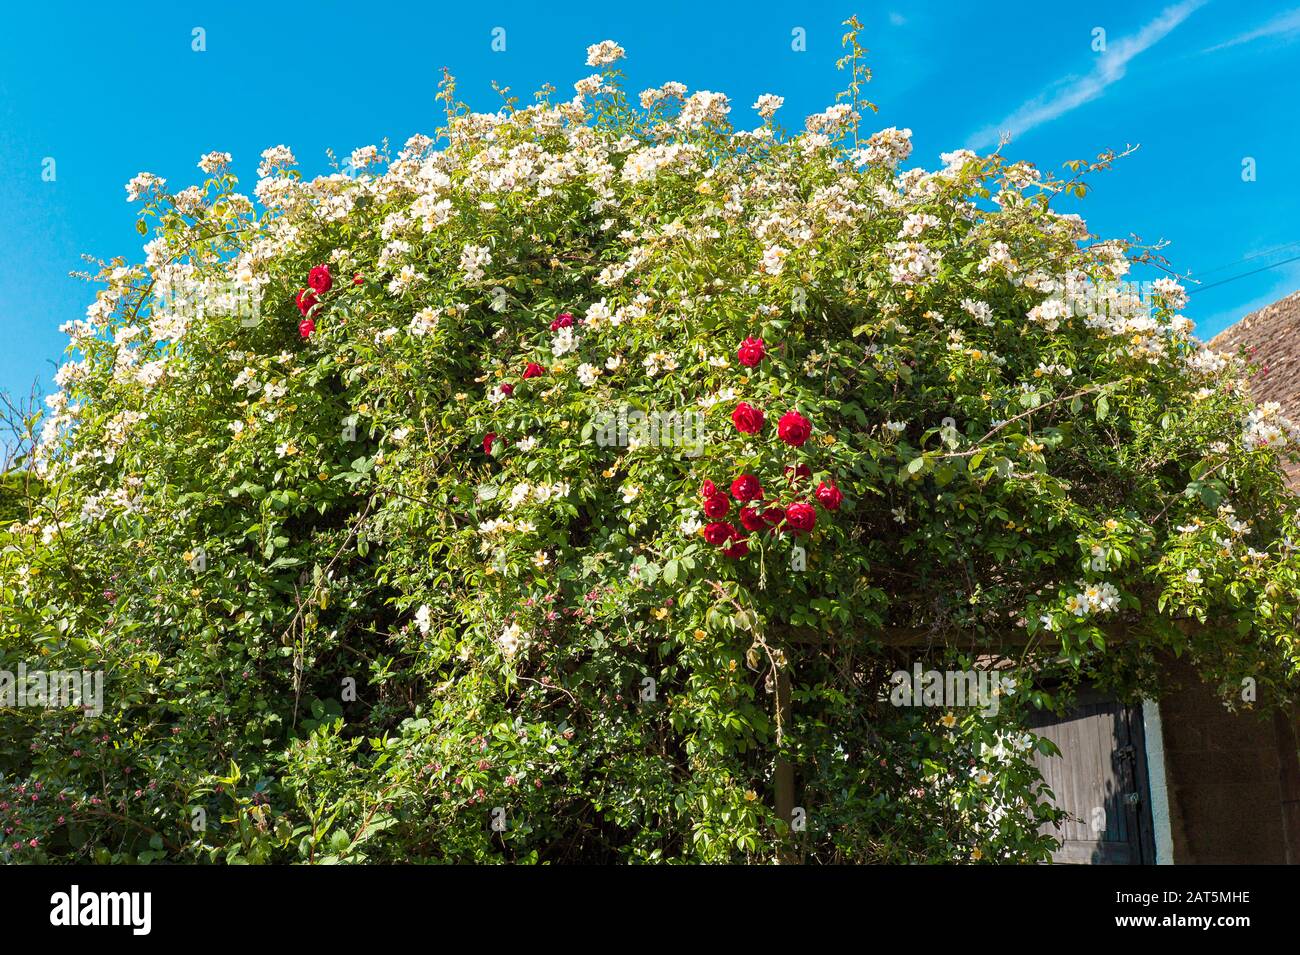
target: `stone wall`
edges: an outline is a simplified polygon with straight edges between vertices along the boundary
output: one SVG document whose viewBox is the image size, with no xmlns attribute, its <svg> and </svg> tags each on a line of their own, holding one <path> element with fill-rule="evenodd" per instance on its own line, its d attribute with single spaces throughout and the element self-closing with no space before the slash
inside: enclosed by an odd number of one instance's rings
<svg viewBox="0 0 1300 955">
<path fill-rule="evenodd" d="M 1170 660 L 1167 669 L 1169 685 L 1159 702 L 1164 745 L 1165 781 L 1175 864 L 1284 864 L 1286 860 L 1277 738 L 1273 722 L 1254 712 L 1231 713 L 1184 662 Z"/>
</svg>

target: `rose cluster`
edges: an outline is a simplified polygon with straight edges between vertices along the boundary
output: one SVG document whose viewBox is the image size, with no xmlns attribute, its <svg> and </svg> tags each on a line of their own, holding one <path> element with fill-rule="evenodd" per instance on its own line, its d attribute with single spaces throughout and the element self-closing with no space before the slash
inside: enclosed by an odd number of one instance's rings
<svg viewBox="0 0 1300 955">
<path fill-rule="evenodd" d="M 816 506 L 804 498 L 800 487 L 812 478 L 812 470 L 805 464 L 785 468 L 788 484 L 795 499 L 787 504 L 765 503 L 766 494 L 758 478 L 751 474 L 742 474 L 731 483 L 728 493 L 720 489 L 710 480 L 705 480 L 700 490 L 705 515 L 711 520 L 702 531 L 707 542 L 722 549 L 726 556 L 737 559 L 749 553 L 748 534 L 765 530 L 774 533 L 806 534 L 815 527 L 817 518 Z M 790 447 L 802 447 L 813 433 L 811 421 L 792 408 L 778 419 L 777 438 Z M 741 400 L 732 412 L 732 421 L 738 432 L 748 435 L 758 435 L 763 431 L 766 421 L 765 411 Z M 746 367 L 757 367 L 766 356 L 766 346 L 762 338 L 748 337 L 740 344 L 737 355 L 739 362 Z M 833 482 L 822 481 L 810 497 L 828 511 L 839 510 L 844 495 Z M 733 498 L 738 507 L 739 528 L 725 519 L 730 512 Z"/>
<path fill-rule="evenodd" d="M 308 286 L 299 290 L 296 297 L 296 304 L 303 317 L 298 326 L 301 337 L 307 339 L 314 333 L 316 325 L 313 313 L 320 304 L 320 296 L 332 289 L 333 279 L 326 265 L 318 265 L 311 269 L 308 276 Z M 359 274 L 353 284 L 360 284 Z"/>
</svg>

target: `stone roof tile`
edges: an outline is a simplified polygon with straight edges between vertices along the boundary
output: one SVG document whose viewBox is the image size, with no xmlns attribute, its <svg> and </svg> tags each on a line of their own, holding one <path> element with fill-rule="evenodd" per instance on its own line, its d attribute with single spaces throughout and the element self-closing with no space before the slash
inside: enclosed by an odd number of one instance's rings
<svg viewBox="0 0 1300 955">
<path fill-rule="evenodd" d="M 1251 380 L 1251 395 L 1257 402 L 1274 401 L 1280 404 L 1283 416 L 1300 423 L 1300 292 L 1295 292 L 1276 302 L 1249 314 L 1210 340 L 1209 346 L 1218 350 L 1235 352 L 1245 347 L 1249 361 L 1260 366 Z M 1300 490 L 1300 463 L 1283 462 L 1293 489 Z"/>
</svg>

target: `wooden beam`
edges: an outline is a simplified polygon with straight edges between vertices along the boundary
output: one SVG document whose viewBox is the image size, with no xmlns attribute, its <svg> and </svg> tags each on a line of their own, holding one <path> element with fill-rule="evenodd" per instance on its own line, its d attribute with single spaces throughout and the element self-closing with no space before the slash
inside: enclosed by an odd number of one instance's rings
<svg viewBox="0 0 1300 955">
<path fill-rule="evenodd" d="M 788 668 L 782 667 L 776 670 L 774 684 L 775 694 L 776 738 L 778 753 L 774 769 L 774 803 L 777 816 L 789 826 L 793 821 L 795 805 L 794 767 L 785 757 L 779 754 L 779 750 L 785 739 L 786 730 L 792 717 L 791 684 Z M 777 858 L 778 864 L 798 864 L 801 860 L 795 845 L 795 835 L 789 831 L 778 848 Z"/>
<path fill-rule="evenodd" d="M 1061 640 L 1057 634 L 1041 629 L 1031 636 L 1024 627 L 1009 627 L 1004 631 L 994 634 L 982 633 L 972 630 L 943 630 L 927 627 L 908 627 L 885 626 L 872 628 L 870 634 L 887 647 L 931 647 L 978 648 L 993 651 L 998 649 L 1023 647 L 1031 643 L 1047 648 L 1058 646 Z M 837 642 L 835 631 L 823 631 L 808 627 L 797 627 L 788 631 L 791 644 L 803 646 L 831 645 Z M 1100 627 L 1109 643 L 1118 643 L 1130 639 L 1137 622 L 1106 623 Z M 1177 619 L 1166 621 L 1189 635 L 1202 625 L 1190 619 Z"/>
</svg>

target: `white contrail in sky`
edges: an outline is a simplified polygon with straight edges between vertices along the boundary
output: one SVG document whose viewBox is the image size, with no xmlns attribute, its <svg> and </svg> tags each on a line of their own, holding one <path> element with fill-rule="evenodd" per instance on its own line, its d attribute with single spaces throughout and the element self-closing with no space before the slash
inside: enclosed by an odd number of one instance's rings
<svg viewBox="0 0 1300 955">
<path fill-rule="evenodd" d="M 1137 31 L 1110 44 L 1099 56 L 1092 70 L 1085 75 L 1065 77 L 1034 98 L 1025 103 L 1002 121 L 984 128 L 971 137 L 969 145 L 976 150 L 995 145 L 1003 132 L 1016 136 L 1100 97 L 1108 87 L 1123 78 L 1131 61 L 1165 37 L 1208 0 L 1185 0 L 1163 10 L 1160 15 Z"/>
<path fill-rule="evenodd" d="M 1275 36 L 1291 35 L 1300 33 L 1300 9 L 1294 9 L 1278 16 L 1258 28 L 1241 34 L 1225 42 L 1209 48 L 1203 52 L 1207 53 L 1251 42 L 1260 39 Z"/>
</svg>

